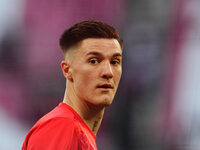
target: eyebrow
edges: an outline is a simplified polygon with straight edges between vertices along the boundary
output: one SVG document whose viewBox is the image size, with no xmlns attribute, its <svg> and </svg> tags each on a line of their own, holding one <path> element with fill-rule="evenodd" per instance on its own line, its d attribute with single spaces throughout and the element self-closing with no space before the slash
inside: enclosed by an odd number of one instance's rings
<svg viewBox="0 0 200 150">
<path fill-rule="evenodd" d="M 94 55 L 98 56 L 103 57 L 103 55 L 101 53 L 93 51 L 90 52 L 86 54 L 87 56 L 90 55 Z M 111 56 L 113 57 L 121 57 L 123 55 L 120 53 L 116 53 Z"/>
</svg>

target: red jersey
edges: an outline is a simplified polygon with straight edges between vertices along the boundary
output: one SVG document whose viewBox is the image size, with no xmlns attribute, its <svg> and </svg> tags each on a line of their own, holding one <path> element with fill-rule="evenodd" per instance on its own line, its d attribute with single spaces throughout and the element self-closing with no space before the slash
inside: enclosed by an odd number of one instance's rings
<svg viewBox="0 0 200 150">
<path fill-rule="evenodd" d="M 27 135 L 23 144 L 22 150 L 97 150 L 96 141 L 96 137 L 95 135 L 82 119 L 70 106 L 64 103 L 60 103 L 59 105 L 50 112 L 41 118 L 32 128 Z"/>
</svg>

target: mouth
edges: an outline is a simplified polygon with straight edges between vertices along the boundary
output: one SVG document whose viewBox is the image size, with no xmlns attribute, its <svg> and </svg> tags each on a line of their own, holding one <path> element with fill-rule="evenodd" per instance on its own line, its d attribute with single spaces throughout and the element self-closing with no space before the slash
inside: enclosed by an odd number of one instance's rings
<svg viewBox="0 0 200 150">
<path fill-rule="evenodd" d="M 106 89 L 113 89 L 114 87 L 110 84 L 101 84 L 103 85 L 98 85 L 97 88 Z"/>
</svg>

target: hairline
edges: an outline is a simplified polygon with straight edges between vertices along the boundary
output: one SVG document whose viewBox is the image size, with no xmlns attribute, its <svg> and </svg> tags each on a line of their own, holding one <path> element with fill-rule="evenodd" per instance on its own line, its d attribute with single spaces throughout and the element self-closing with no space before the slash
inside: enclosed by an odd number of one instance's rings
<svg viewBox="0 0 200 150">
<path fill-rule="evenodd" d="M 73 55 L 71 56 L 73 56 L 76 54 L 75 51 L 78 51 L 81 44 L 84 40 L 89 39 L 113 39 L 117 41 L 120 46 L 122 52 L 123 49 L 120 43 L 117 39 L 118 38 L 109 38 L 101 37 L 103 38 L 99 37 L 90 37 L 86 38 L 72 45 L 68 48 L 64 50 L 62 48 L 62 52 L 65 60 L 73 60 L 74 57 L 73 58 L 69 57 L 70 58 L 66 59 L 68 54 L 69 56 L 72 52 Z"/>
</svg>

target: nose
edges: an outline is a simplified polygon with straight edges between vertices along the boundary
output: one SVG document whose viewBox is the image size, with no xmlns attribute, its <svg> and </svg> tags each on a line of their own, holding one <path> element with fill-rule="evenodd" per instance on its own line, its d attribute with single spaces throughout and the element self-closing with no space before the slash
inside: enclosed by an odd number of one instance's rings
<svg viewBox="0 0 200 150">
<path fill-rule="evenodd" d="M 113 77 L 113 72 L 112 67 L 110 63 L 111 62 L 104 62 L 106 63 L 102 64 L 101 77 L 105 79 L 109 79 Z"/>
</svg>

